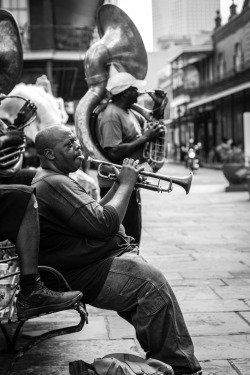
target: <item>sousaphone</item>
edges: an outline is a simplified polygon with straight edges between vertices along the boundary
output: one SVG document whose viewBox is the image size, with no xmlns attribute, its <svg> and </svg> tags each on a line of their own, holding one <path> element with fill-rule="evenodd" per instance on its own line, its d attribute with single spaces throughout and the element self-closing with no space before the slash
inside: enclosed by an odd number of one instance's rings
<svg viewBox="0 0 250 375">
<path fill-rule="evenodd" d="M 147 56 L 143 41 L 138 30 L 130 18 L 117 6 L 110 4 L 104 4 L 97 10 L 96 21 L 100 40 L 92 45 L 86 53 L 85 62 L 85 75 L 88 86 L 88 90 L 79 103 L 76 109 L 75 122 L 77 135 L 85 154 L 94 158 L 100 158 L 107 161 L 107 156 L 96 140 L 94 129 L 94 122 L 90 120 L 94 110 L 100 103 L 104 97 L 106 92 L 106 86 L 109 75 L 109 70 L 112 65 L 118 72 L 127 72 L 133 75 L 136 79 L 143 80 L 147 74 L 148 64 Z"/>
<path fill-rule="evenodd" d="M 13 97 L 8 95 L 12 90 L 16 84 L 22 72 L 23 60 L 23 54 L 19 31 L 15 20 L 12 14 L 8 11 L 4 9 L 0 9 L 0 106 L 2 100 Z M 8 177 L 16 173 L 21 169 L 23 160 L 23 154 L 25 150 L 24 144 L 19 146 L 11 146 L 0 150 L 0 177 Z M 25 103 L 18 113 L 14 123 L 9 126 L 10 130 L 23 130 L 24 127 L 29 125 L 35 118 L 36 114 L 36 108 L 34 104 L 24 98 L 20 97 L 18 99 L 22 99 Z M 0 120 L 0 135 L 4 134 L 8 131 L 8 127 L 4 121 Z"/>
</svg>

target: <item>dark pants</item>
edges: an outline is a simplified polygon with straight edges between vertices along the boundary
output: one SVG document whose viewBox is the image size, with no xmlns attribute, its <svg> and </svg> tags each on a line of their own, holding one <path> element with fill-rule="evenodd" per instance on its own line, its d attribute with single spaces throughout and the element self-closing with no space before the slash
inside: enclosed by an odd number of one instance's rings
<svg viewBox="0 0 250 375">
<path fill-rule="evenodd" d="M 114 259 L 105 283 L 101 291 L 95 300 L 90 303 L 93 306 L 98 308 L 117 311 L 119 315 L 134 326 L 137 338 L 141 346 L 147 354 L 147 358 L 154 358 L 171 365 L 176 375 L 181 374 L 190 374 L 201 369 L 200 365 L 194 354 L 194 347 L 177 300 L 171 287 L 164 276 L 159 270 L 147 263 L 145 259 L 140 256 L 133 253 L 126 253 Z"/>
<path fill-rule="evenodd" d="M 141 220 L 141 201 L 140 190 L 138 189 L 134 189 L 132 193 L 124 219 L 122 223 L 125 229 L 126 234 L 129 236 L 133 237 L 138 245 L 140 244 L 141 234 L 141 225 L 142 227 Z M 100 188 L 100 196 L 102 197 L 106 195 L 109 190 L 109 188 Z"/>
<path fill-rule="evenodd" d="M 32 194 L 35 192 L 35 189 L 30 187 L 32 179 L 33 179 L 36 173 L 35 169 L 30 170 L 26 169 L 22 169 L 12 176 L 8 177 L 0 178 L 0 205 L 1 209 L 0 214 L 0 241 L 8 239 L 13 243 L 15 243 L 20 227 L 23 218 L 28 204 Z"/>
<path fill-rule="evenodd" d="M 10 184 L 12 185 L 0 185 L 0 241 L 8 240 L 15 244 L 17 238 L 21 223 L 25 214 L 28 204 L 35 189 L 24 185 Z"/>
</svg>

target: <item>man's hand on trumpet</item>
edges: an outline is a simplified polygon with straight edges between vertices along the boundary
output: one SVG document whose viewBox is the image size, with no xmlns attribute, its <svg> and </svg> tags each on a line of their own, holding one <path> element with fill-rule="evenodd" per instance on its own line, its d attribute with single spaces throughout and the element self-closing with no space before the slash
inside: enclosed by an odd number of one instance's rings
<svg viewBox="0 0 250 375">
<path fill-rule="evenodd" d="M 141 176 L 139 175 L 144 169 L 143 165 L 138 167 L 139 163 L 139 160 L 130 159 L 126 157 L 123 161 L 122 167 L 120 171 L 114 166 L 112 167 L 115 175 L 120 185 L 129 185 L 133 187 L 137 183 L 135 182 L 141 181 Z"/>
<path fill-rule="evenodd" d="M 103 206 L 107 204 L 111 205 L 115 208 L 118 215 L 121 223 L 125 215 L 128 205 L 130 197 L 134 189 L 135 184 L 141 179 L 140 173 L 144 170 L 144 166 L 139 166 L 139 160 L 129 159 L 131 158 L 125 158 L 121 167 L 119 165 L 115 165 L 108 163 L 111 166 L 114 173 L 111 179 L 116 181 L 111 188 L 99 203 Z"/>
</svg>

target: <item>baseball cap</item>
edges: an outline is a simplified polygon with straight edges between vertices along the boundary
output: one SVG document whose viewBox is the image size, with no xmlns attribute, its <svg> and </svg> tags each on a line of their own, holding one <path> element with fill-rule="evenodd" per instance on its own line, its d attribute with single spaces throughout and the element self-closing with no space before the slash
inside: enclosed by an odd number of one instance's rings
<svg viewBox="0 0 250 375">
<path fill-rule="evenodd" d="M 107 83 L 106 89 L 113 95 L 119 94 L 120 92 L 124 91 L 130 87 L 132 86 L 138 88 L 144 87 L 146 85 L 146 81 L 144 80 L 138 80 L 133 76 L 129 73 L 125 72 L 117 72 L 116 74 L 112 75 L 109 79 Z"/>
</svg>

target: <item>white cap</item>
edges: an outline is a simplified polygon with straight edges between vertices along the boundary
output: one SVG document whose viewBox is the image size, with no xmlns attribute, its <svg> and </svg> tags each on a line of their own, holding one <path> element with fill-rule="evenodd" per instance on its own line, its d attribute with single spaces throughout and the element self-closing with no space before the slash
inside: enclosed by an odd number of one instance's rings
<svg viewBox="0 0 250 375">
<path fill-rule="evenodd" d="M 132 86 L 138 88 L 144 87 L 146 85 L 146 81 L 144 80 L 138 80 L 133 76 L 129 73 L 125 72 L 117 72 L 116 74 L 112 75 L 109 79 L 107 83 L 106 89 L 113 95 L 119 94 L 119 93 L 124 91 L 130 87 Z"/>
</svg>

